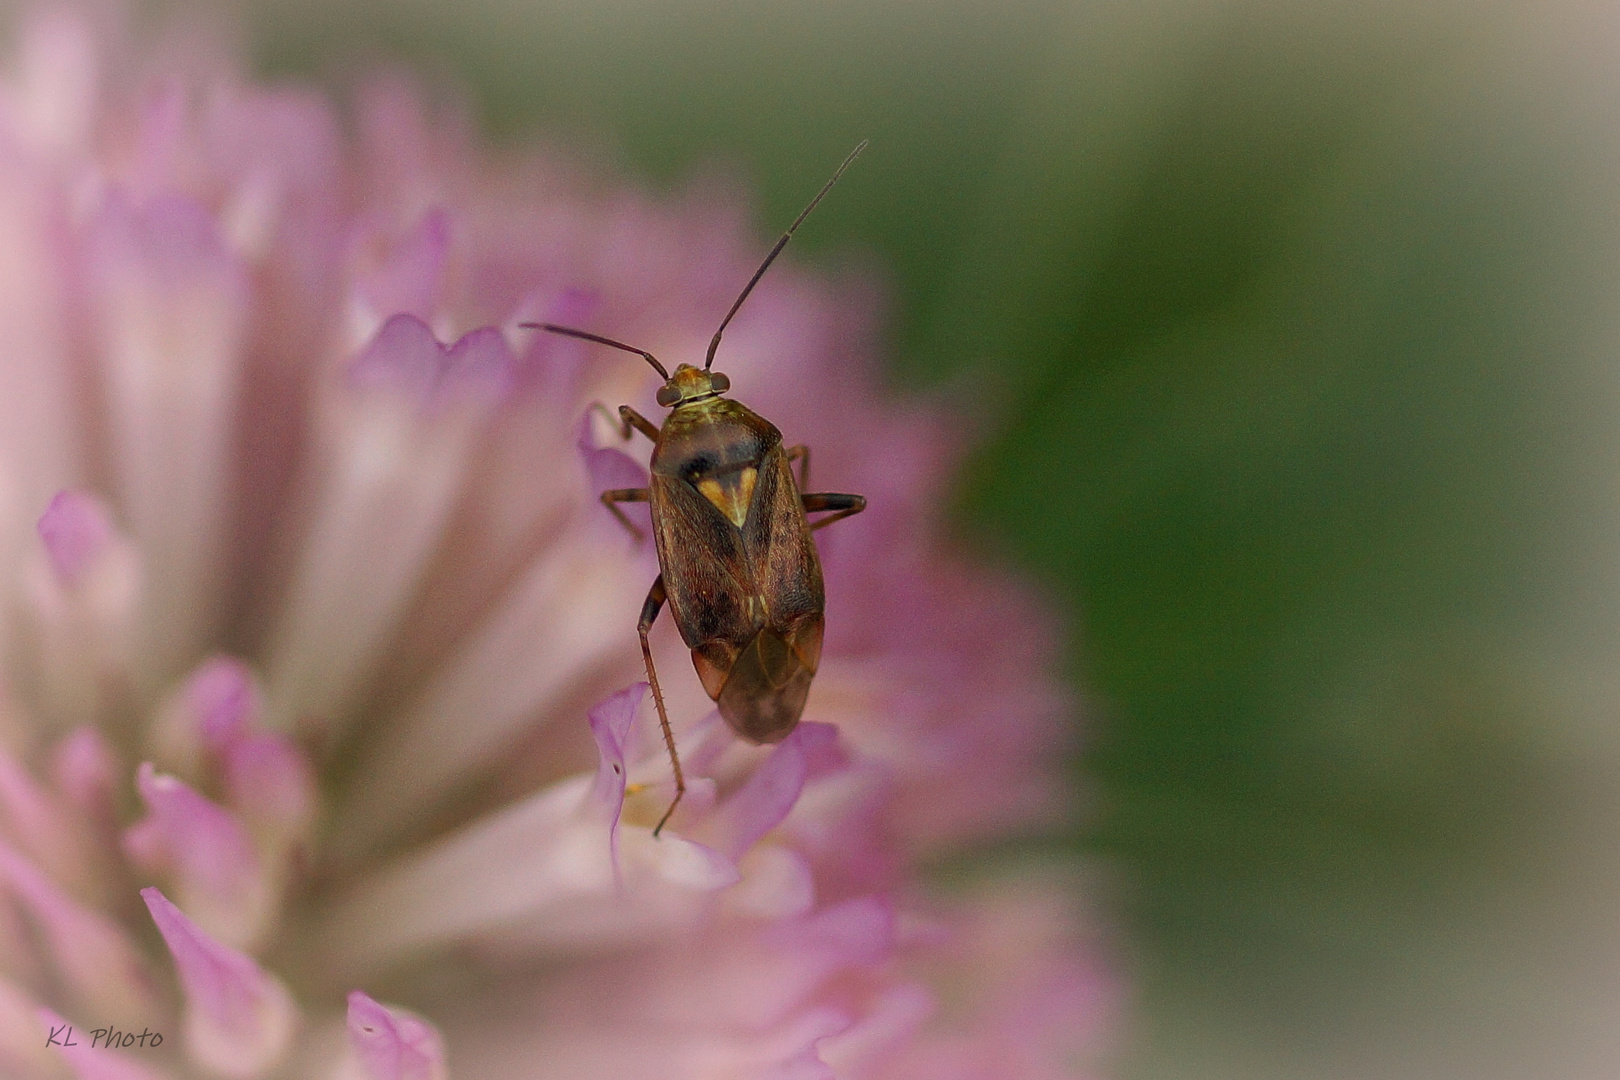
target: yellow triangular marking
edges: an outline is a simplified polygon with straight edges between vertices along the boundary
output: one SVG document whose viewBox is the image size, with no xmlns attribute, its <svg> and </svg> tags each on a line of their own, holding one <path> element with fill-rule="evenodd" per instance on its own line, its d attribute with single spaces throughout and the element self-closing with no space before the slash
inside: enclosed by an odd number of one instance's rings
<svg viewBox="0 0 1620 1080">
<path fill-rule="evenodd" d="M 696 485 L 699 492 L 740 529 L 746 520 L 757 478 L 757 469 L 749 467 L 723 478 L 707 477 L 699 480 Z"/>
</svg>

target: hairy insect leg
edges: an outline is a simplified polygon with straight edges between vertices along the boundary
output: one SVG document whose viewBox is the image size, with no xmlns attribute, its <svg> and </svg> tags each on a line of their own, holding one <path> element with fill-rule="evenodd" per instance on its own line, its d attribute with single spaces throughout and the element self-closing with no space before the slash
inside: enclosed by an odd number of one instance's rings
<svg viewBox="0 0 1620 1080">
<path fill-rule="evenodd" d="M 617 418 L 601 401 L 591 403 L 590 411 L 600 413 L 618 433 L 621 439 L 628 440 L 631 436 L 632 430 L 640 432 L 650 440 L 656 443 L 659 433 L 659 428 L 628 405 L 620 405 Z"/>
<path fill-rule="evenodd" d="M 657 678 L 649 642 L 649 632 L 667 598 L 662 573 L 655 580 L 644 603 L 638 626 L 638 630 L 645 666 L 660 722 L 662 734 L 670 757 L 676 786 L 675 797 L 653 830 L 653 837 L 657 837 L 677 807 L 685 792 L 685 785 L 673 735 Z"/>
<path fill-rule="evenodd" d="M 645 539 L 645 532 L 627 517 L 619 508 L 617 504 L 623 502 L 646 502 L 650 499 L 648 488 L 637 489 L 607 489 L 601 493 L 600 500 L 621 524 L 639 542 Z"/>
<path fill-rule="evenodd" d="M 806 513 L 831 510 L 836 512 L 827 517 L 810 524 L 811 531 L 818 530 L 836 521 L 862 512 L 866 506 L 866 497 L 856 494 L 834 493 L 811 493 L 802 496 L 802 506 Z"/>
<path fill-rule="evenodd" d="M 798 481 L 801 492 L 808 487 L 810 475 L 810 463 L 811 457 L 809 445 L 799 444 L 786 449 L 786 458 L 790 463 L 796 459 L 800 460 L 800 472 Z"/>
</svg>

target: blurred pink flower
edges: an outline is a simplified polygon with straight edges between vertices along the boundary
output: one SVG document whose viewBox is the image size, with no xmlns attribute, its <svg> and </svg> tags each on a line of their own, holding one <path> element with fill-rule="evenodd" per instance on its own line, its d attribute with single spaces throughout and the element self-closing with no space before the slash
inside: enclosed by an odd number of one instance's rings
<svg viewBox="0 0 1620 1080">
<path fill-rule="evenodd" d="M 1073 883 L 1051 869 L 1003 867 L 945 895 L 917 875 L 924 860 L 1061 819 L 1067 698 L 1049 679 L 1055 628 L 1042 607 L 1005 580 L 941 553 L 932 527 L 959 433 L 933 409 L 885 403 L 864 364 L 875 320 L 869 287 L 820 283 L 781 264 L 729 331 L 721 360 L 741 398 L 813 448 L 816 477 L 870 498 L 866 515 L 820 534 L 828 585 L 828 638 L 804 724 L 775 748 L 744 746 L 720 725 L 666 619 L 655 640 L 693 789 L 662 839 L 650 835 L 672 786 L 640 682 L 634 622 L 655 565 L 599 507 L 594 489 L 633 481 L 643 466 L 587 413 L 592 400 L 652 407 L 656 381 L 632 359 L 517 328 L 535 318 L 591 325 L 675 359 L 695 356 L 762 251 L 737 208 L 699 200 L 668 210 L 626 189 L 595 195 L 552 157 L 497 161 L 400 82 L 377 82 L 359 97 L 351 134 L 316 94 L 254 85 L 194 38 L 156 62 L 74 15 L 56 12 L 26 20 L 0 101 L 0 649 L 0 1073 L 21 1078 L 341 1077 L 356 1080 L 534 1077 L 1046 1077 L 1086 1075 L 1108 1028 L 1113 991 L 1082 930 Z"/>
</svg>

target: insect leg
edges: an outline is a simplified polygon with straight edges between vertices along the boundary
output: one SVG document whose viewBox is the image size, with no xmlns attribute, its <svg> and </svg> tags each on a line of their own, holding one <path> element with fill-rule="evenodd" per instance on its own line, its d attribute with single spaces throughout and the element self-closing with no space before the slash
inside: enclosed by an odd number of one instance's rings
<svg viewBox="0 0 1620 1080">
<path fill-rule="evenodd" d="M 590 410 L 600 413 L 618 432 L 621 439 L 629 440 L 632 430 L 639 431 L 655 443 L 659 433 L 658 427 L 627 405 L 620 405 L 617 421 L 601 401 L 591 403 Z"/>
<path fill-rule="evenodd" d="M 674 799 L 653 830 L 655 839 L 678 805 L 685 791 L 685 785 L 673 735 L 656 675 L 648 638 L 649 632 L 667 598 L 662 573 L 654 581 L 642 609 L 638 630 L 645 666 L 658 714 L 664 740 L 670 756 L 677 790 Z"/>
<path fill-rule="evenodd" d="M 814 493 L 802 495 L 803 510 L 807 513 L 830 510 L 837 511 L 830 516 L 812 523 L 810 527 L 812 531 L 818 530 L 836 521 L 859 513 L 866 508 L 866 500 L 864 496 L 854 494 L 834 493 Z"/>
<path fill-rule="evenodd" d="M 799 485 L 801 491 L 807 488 L 810 475 L 810 462 L 811 458 L 809 445 L 799 444 L 786 449 L 786 457 L 789 462 L 799 458 L 801 462 L 800 468 Z"/>
<path fill-rule="evenodd" d="M 600 500 L 616 518 L 635 538 L 639 542 L 645 539 L 645 532 L 627 517 L 616 504 L 622 502 L 649 502 L 649 491 L 645 488 L 637 489 L 607 489 L 601 493 Z"/>
<path fill-rule="evenodd" d="M 628 440 L 631 427 L 639 431 L 650 440 L 656 443 L 659 436 L 659 427 L 628 406 L 623 404 L 619 408 L 622 436 Z"/>
</svg>

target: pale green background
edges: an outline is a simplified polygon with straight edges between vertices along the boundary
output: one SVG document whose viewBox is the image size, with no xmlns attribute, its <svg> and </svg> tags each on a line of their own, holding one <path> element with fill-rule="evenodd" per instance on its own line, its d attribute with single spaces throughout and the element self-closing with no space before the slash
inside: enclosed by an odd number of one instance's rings
<svg viewBox="0 0 1620 1080">
<path fill-rule="evenodd" d="M 1620 1075 L 1620 892 L 1615 886 L 1617 569 L 1615 475 L 1617 259 L 1620 247 L 1620 25 L 1600 11 L 1550 5 L 859 0 L 396 3 L 264 0 L 250 8 L 248 42 L 262 70 L 346 83 L 381 58 L 402 58 L 467 89 L 493 139 L 546 136 L 665 191 L 718 162 L 757 185 L 762 244 L 860 137 L 873 148 L 794 246 L 800 259 L 854 253 L 887 267 L 895 294 L 891 371 L 899 387 L 939 387 L 974 406 L 987 434 L 961 484 L 957 520 L 969 541 L 1050 581 L 1074 615 L 1073 672 L 1087 693 L 1089 821 L 1058 843 L 1102 866 L 1098 888 L 1126 930 L 1120 954 L 1137 985 L 1135 1012 L 1124 1077 L 1598 1077 Z"/>
</svg>

